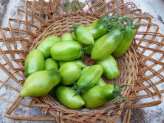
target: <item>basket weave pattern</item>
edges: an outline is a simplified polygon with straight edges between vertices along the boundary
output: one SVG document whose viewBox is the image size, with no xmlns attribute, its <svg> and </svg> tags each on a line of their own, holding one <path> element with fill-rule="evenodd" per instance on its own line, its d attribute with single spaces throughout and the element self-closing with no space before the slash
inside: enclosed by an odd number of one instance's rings
<svg viewBox="0 0 164 123">
<path fill-rule="evenodd" d="M 107 123 L 115 122 L 116 119 L 124 112 L 123 122 L 128 123 L 130 119 L 131 109 L 153 106 L 161 103 L 161 94 L 164 90 L 159 90 L 157 86 L 164 82 L 164 77 L 162 73 L 164 70 L 164 49 L 163 51 L 164 43 L 164 35 L 160 34 L 158 25 L 152 23 L 152 17 L 146 14 L 144 14 L 132 3 L 128 3 L 111 1 L 105 4 L 103 0 L 97 1 L 91 4 L 86 3 L 89 7 L 85 13 L 83 9 L 77 12 L 73 12 L 58 16 L 54 14 L 58 3 L 57 0 L 56 4 L 48 3 L 50 4 L 41 3 L 35 10 L 34 6 L 38 4 L 37 2 L 27 2 L 25 7 L 18 10 L 18 16 L 10 19 L 8 28 L 0 28 L 0 41 L 1 45 L 0 52 L 0 70 L 6 75 L 6 79 L 0 80 L 0 86 L 8 86 L 14 90 L 18 96 L 15 101 L 11 103 L 11 105 L 7 111 L 6 116 L 13 119 L 32 120 L 54 120 L 58 122 L 87 122 L 89 123 L 97 121 L 101 121 Z M 86 24 L 91 22 L 101 16 L 107 14 L 112 15 L 117 14 L 129 16 L 139 23 L 140 25 L 132 46 L 124 56 L 118 59 L 121 71 L 121 75 L 119 79 L 115 80 L 118 84 L 129 84 L 129 86 L 123 89 L 122 95 L 126 96 L 128 99 L 121 102 L 113 103 L 109 103 L 103 107 L 95 110 L 91 110 L 85 109 L 78 111 L 68 109 L 61 105 L 55 100 L 49 96 L 38 98 L 32 98 L 29 104 L 24 103 L 26 99 L 19 97 L 20 86 L 24 82 L 23 65 L 22 63 L 29 51 L 38 45 L 40 40 L 52 34 L 58 35 L 62 35 L 64 32 L 71 31 L 73 25 L 79 23 Z M 16 114 L 16 110 L 20 108 L 26 108 L 39 107 L 41 110 L 41 114 L 36 116 L 28 114 Z M 149 99 L 148 101 L 142 102 L 143 99 Z M 160 54 L 158 58 L 155 57 L 156 54 Z"/>
</svg>

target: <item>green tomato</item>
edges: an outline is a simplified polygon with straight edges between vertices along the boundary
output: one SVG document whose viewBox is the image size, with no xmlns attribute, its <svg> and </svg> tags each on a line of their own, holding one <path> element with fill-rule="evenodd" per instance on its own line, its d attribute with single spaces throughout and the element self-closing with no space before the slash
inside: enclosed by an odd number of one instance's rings
<svg viewBox="0 0 164 123">
<path fill-rule="evenodd" d="M 103 36 L 96 41 L 93 47 L 91 54 L 91 58 L 95 60 L 100 60 L 105 58 L 113 52 L 117 47 L 122 40 L 123 36 L 123 34 L 120 29 L 113 29 L 113 30 Z"/>
<path fill-rule="evenodd" d="M 58 68 L 58 63 L 51 58 L 48 58 L 47 60 L 46 58 L 45 65 L 46 70 L 51 70 L 52 69 L 57 70 Z"/>
<path fill-rule="evenodd" d="M 60 74 L 62 78 L 62 83 L 65 85 L 70 85 L 74 83 L 80 76 L 81 72 L 81 69 L 78 64 L 75 63 L 77 62 L 67 62 L 65 63 L 61 66 L 59 72 L 60 70 Z"/>
<path fill-rule="evenodd" d="M 52 88 L 58 84 L 59 84 L 61 78 L 60 77 L 59 73 L 53 70 L 47 70 L 49 71 L 43 70 L 45 71 L 39 71 L 32 74 L 26 79 L 22 89 L 20 93 L 21 96 L 23 97 L 28 96 L 32 96 L 36 97 L 43 96 L 47 95 L 51 90 Z"/>
<path fill-rule="evenodd" d="M 90 31 L 92 34 L 95 40 L 96 39 L 97 39 L 107 33 L 109 29 L 108 28 L 107 23 L 109 23 L 109 17 L 108 16 L 104 16 L 100 18 L 101 19 L 96 20 L 87 26 L 87 27 Z"/>
<path fill-rule="evenodd" d="M 75 42 L 77 39 L 76 34 L 75 36 L 75 32 L 72 32 L 72 37 Z"/>
<path fill-rule="evenodd" d="M 77 61 L 73 61 L 81 68 L 84 68 L 88 66 L 80 60 L 75 60 Z"/>
<path fill-rule="evenodd" d="M 119 87 L 112 84 L 105 84 L 107 85 L 103 85 L 99 86 L 100 85 L 94 86 L 94 87 L 90 89 L 82 95 L 83 98 L 85 102 L 85 106 L 88 108 L 96 108 L 104 105 L 106 102 L 111 100 L 118 96 L 120 93 L 120 88 L 117 88 Z"/>
<path fill-rule="evenodd" d="M 43 54 L 41 53 L 42 52 L 36 49 L 35 49 L 30 52 L 29 53 L 26 58 L 25 61 L 25 76 L 27 76 L 33 73 L 44 69 L 45 67 L 45 63 Z"/>
<path fill-rule="evenodd" d="M 100 65 L 102 65 L 104 72 L 105 77 L 108 79 L 115 79 L 119 77 L 120 73 L 117 62 L 114 58 L 113 56 L 109 55 L 108 57 L 100 61 L 99 62 Z"/>
<path fill-rule="evenodd" d="M 68 33 L 64 33 L 61 38 L 62 41 L 73 41 L 73 39 L 72 34 L 67 32 Z"/>
<path fill-rule="evenodd" d="M 102 92 L 101 92 L 103 96 L 104 96 L 107 101 L 109 101 L 117 97 L 118 96 L 120 96 L 121 92 L 121 91 L 120 87 L 114 84 L 107 84 L 103 86 L 102 87 Z"/>
<path fill-rule="evenodd" d="M 78 109 L 82 107 L 85 103 L 81 96 L 77 94 L 75 90 L 71 89 L 70 87 L 60 86 L 56 89 L 56 96 L 57 98 L 60 102 L 61 103 L 65 106 L 72 109 Z"/>
<path fill-rule="evenodd" d="M 59 37 L 52 35 L 50 36 L 49 36 L 41 41 L 41 42 L 37 49 L 38 49 L 43 53 L 45 58 L 49 57 L 50 55 L 50 48 L 57 42 L 61 40 Z"/>
<path fill-rule="evenodd" d="M 81 60 L 74 60 L 76 61 L 72 61 L 70 62 L 75 62 L 80 68 L 84 68 L 88 65 L 84 64 Z M 62 61 L 59 62 L 60 67 L 64 64 L 68 62 Z"/>
<path fill-rule="evenodd" d="M 94 87 L 90 89 L 82 95 L 82 99 L 83 98 L 85 102 L 85 106 L 88 108 L 96 108 L 103 105 L 107 102 L 105 98 L 102 94 L 102 86 L 94 86 Z"/>
<path fill-rule="evenodd" d="M 100 78 L 98 83 L 96 84 L 100 86 L 106 85 L 106 82 L 101 78 Z"/>
<path fill-rule="evenodd" d="M 94 44 L 94 39 L 92 35 L 88 29 L 84 26 L 82 25 L 80 25 L 76 27 L 75 32 L 76 38 L 77 36 L 77 41 L 78 41 L 83 44 L 85 45 L 89 45 Z"/>
<path fill-rule="evenodd" d="M 61 41 L 63 42 L 59 42 L 55 43 L 55 44 L 51 49 L 51 55 L 54 60 L 65 61 L 70 61 L 80 58 L 82 53 L 81 51 L 81 47 L 80 44 L 74 41 L 68 41 L 70 42 L 66 41 Z"/>
<path fill-rule="evenodd" d="M 82 93 L 96 85 L 101 77 L 102 73 L 103 73 L 103 69 L 101 65 L 93 65 L 91 66 L 86 67 L 82 70 L 81 75 L 78 81 L 77 82 L 76 84 L 75 82 L 74 88 L 75 88 L 78 90 L 76 91 Z"/>
<path fill-rule="evenodd" d="M 138 29 L 131 27 L 133 26 L 128 26 L 125 28 L 124 37 L 123 39 L 118 46 L 114 51 L 113 54 L 115 57 L 119 57 L 125 54 L 131 45 L 134 38 L 136 34 L 137 30 Z"/>
<path fill-rule="evenodd" d="M 68 62 L 66 61 L 59 61 L 59 65 L 60 67 L 64 64 Z"/>
</svg>

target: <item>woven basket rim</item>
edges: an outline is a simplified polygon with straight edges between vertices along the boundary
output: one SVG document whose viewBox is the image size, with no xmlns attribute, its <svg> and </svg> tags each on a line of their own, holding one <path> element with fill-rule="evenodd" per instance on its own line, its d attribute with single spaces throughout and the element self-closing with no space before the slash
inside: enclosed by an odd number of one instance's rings
<svg viewBox="0 0 164 123">
<path fill-rule="evenodd" d="M 38 36 L 33 42 L 33 43 L 30 48 L 31 50 L 36 48 L 39 43 L 48 36 L 50 35 L 54 35 L 52 34 L 46 35 L 48 34 L 46 34 L 51 27 L 55 24 L 55 26 L 58 20 L 59 22 L 59 26 L 60 24 L 60 20 L 66 20 L 64 19 L 69 17 L 76 16 L 90 16 L 95 18 L 99 18 L 102 17 L 97 14 L 93 14 L 80 11 L 76 12 L 73 12 L 65 14 L 65 13 L 61 15 L 58 15 L 53 18 L 53 20 L 49 20 L 51 21 L 47 23 L 52 23 L 46 28 L 45 28 L 43 32 L 39 35 Z M 104 112 L 104 111 L 106 107 L 103 106 L 103 109 L 102 107 L 95 109 L 88 109 L 87 112 L 84 113 L 91 113 L 91 112 L 96 114 L 99 110 L 99 112 Z M 137 54 L 134 49 L 135 46 L 133 46 L 134 45 L 136 44 L 133 44 L 132 47 L 131 46 L 132 50 L 130 51 L 129 52 L 133 54 L 133 57 L 136 61 L 135 60 L 136 64 L 138 63 L 137 58 L 138 57 Z M 64 106 L 64 108 L 61 104 L 60 106 L 62 106 L 62 111 L 63 109 L 66 113 L 67 111 L 65 110 L 68 110 L 68 112 L 73 112 L 80 113 L 81 111 L 82 110 L 77 110 L 69 109 Z M 134 86 L 132 82 L 130 85 L 129 83 L 129 86 L 126 87 L 130 89 L 131 90 L 132 90 Z M 55 99 L 50 98 L 53 100 Z M 127 83 L 122 83 L 125 84 Z M 125 91 L 127 91 L 126 89 Z M 136 73 L 137 75 L 137 72 Z"/>
</svg>

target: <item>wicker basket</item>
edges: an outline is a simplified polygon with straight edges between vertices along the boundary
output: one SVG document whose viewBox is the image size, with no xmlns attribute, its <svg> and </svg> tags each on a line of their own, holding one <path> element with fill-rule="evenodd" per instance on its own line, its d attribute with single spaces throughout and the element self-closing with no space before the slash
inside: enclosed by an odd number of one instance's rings
<svg viewBox="0 0 164 123">
<path fill-rule="evenodd" d="M 89 123 L 99 121 L 106 123 L 114 123 L 121 115 L 124 111 L 124 115 L 122 119 L 124 123 L 130 123 L 131 110 L 134 108 L 142 108 L 157 105 L 161 103 L 161 94 L 164 90 L 159 90 L 157 86 L 164 82 L 163 69 L 164 71 L 164 64 L 162 60 L 164 59 L 164 52 L 162 48 L 164 47 L 164 35 L 160 34 L 158 25 L 152 23 L 152 17 L 143 13 L 132 3 L 125 3 L 122 1 L 115 1 L 115 0 L 105 3 L 104 0 L 98 0 L 93 2 L 86 2 L 85 7 L 74 12 L 70 12 L 68 13 L 64 11 L 59 15 L 53 14 L 59 12 L 55 8 L 59 2 L 49 1 L 55 3 L 43 3 L 43 1 L 33 2 L 27 2 L 24 8 L 18 9 L 18 16 L 15 18 L 10 18 L 9 25 L 7 28 L 0 28 L 0 42 L 2 46 L 0 49 L 0 69 L 6 76 L 6 78 L 0 81 L 2 83 L 0 87 L 7 86 L 14 90 L 17 96 L 15 100 L 11 102 L 9 102 L 11 105 L 6 112 L 7 117 L 18 120 L 52 120 L 60 123 L 65 122 L 71 123 L 76 122 L 82 123 L 85 122 Z M 22 62 L 23 62 L 27 54 L 30 50 L 38 45 L 40 40 L 51 34 L 61 35 L 65 32 L 70 31 L 74 23 L 81 23 L 86 24 L 106 14 L 111 15 L 117 14 L 129 16 L 139 23 L 140 25 L 132 46 L 124 56 L 118 59 L 121 71 L 121 75 L 119 79 L 115 80 L 119 85 L 126 84 L 130 85 L 122 90 L 122 95 L 126 96 L 129 99 L 114 103 L 110 102 L 103 107 L 93 110 L 86 109 L 78 110 L 71 110 L 63 106 L 51 97 L 49 96 L 38 98 L 20 98 L 19 93 L 21 86 L 24 81 L 23 66 Z M 31 114 L 31 111 L 39 107 L 41 110 L 40 114 Z M 19 114 L 17 110 L 23 110 L 24 114 Z M 158 60 L 154 55 L 160 54 Z M 35 9 L 34 5 L 40 5 Z M 157 65 L 159 69 L 156 69 Z M 54 9 L 47 9 L 52 8 Z"/>
</svg>

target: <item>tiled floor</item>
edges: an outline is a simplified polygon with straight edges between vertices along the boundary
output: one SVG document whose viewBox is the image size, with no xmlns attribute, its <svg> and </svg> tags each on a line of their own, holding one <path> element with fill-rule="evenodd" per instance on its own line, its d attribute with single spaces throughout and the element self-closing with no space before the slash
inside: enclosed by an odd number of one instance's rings
<svg viewBox="0 0 164 123">
<path fill-rule="evenodd" d="M 143 9 L 141 10 L 145 12 L 146 12 L 150 14 L 154 17 L 154 22 L 160 25 L 161 32 L 163 32 L 164 34 L 164 0 L 124 0 L 127 1 L 133 1 L 138 7 L 139 8 Z"/>
<path fill-rule="evenodd" d="M 134 0 L 132 1 L 136 4 L 138 8 L 141 8 L 143 12 L 144 12 L 148 13 L 154 17 L 154 23 L 158 24 L 160 26 L 160 30 L 164 35 L 164 0 Z M 146 108 L 142 110 L 135 110 L 133 113 L 133 123 L 164 123 L 164 101 L 161 105 L 152 107 L 150 108 Z M 124 1 L 131 1 L 133 0 L 126 0 Z"/>
</svg>

